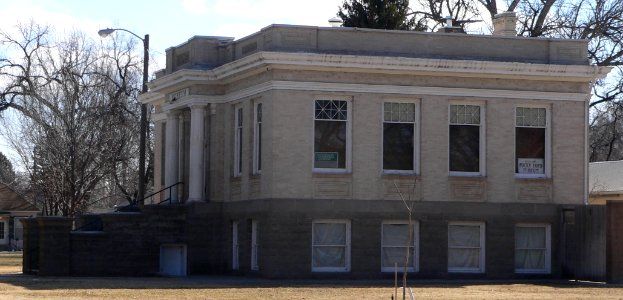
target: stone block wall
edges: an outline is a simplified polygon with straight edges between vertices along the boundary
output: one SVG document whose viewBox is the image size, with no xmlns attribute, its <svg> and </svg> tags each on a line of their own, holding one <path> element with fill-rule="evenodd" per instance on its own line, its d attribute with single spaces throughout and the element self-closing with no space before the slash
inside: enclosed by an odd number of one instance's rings
<svg viewBox="0 0 623 300">
<path fill-rule="evenodd" d="M 616 283 L 623 283 L 623 203 L 616 201 L 607 201 L 607 230 L 606 239 L 607 243 L 606 258 L 607 278 L 609 282 Z"/>
</svg>

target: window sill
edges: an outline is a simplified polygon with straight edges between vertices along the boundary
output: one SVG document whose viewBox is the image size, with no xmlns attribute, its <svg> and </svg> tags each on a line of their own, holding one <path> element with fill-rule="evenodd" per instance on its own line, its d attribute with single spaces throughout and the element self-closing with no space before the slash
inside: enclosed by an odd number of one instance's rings
<svg viewBox="0 0 623 300">
<path fill-rule="evenodd" d="M 461 172 L 449 171 L 448 176 L 451 177 L 455 177 L 459 178 L 463 177 L 464 178 L 485 178 L 486 176 L 481 173 L 477 172 Z"/>
<path fill-rule="evenodd" d="M 474 181 L 483 182 L 487 180 L 487 177 L 485 176 L 463 176 L 453 175 L 449 175 L 448 178 L 451 181 Z"/>
<path fill-rule="evenodd" d="M 515 181 L 521 183 L 552 183 L 553 181 L 553 179 L 552 178 L 542 177 L 529 177 L 519 176 L 515 176 Z"/>
<path fill-rule="evenodd" d="M 389 268 L 383 268 L 382 267 L 381 272 L 386 273 L 393 273 L 395 272 L 395 268 L 391 267 Z M 420 271 L 414 268 L 407 268 L 407 273 L 416 273 Z M 398 266 L 398 271 L 401 272 L 404 270 L 404 266 Z"/>
<path fill-rule="evenodd" d="M 518 274 L 533 274 L 537 275 L 544 274 L 550 274 L 552 273 L 548 270 L 515 270 L 515 273 Z"/>
<path fill-rule="evenodd" d="M 380 176 L 384 179 L 411 179 L 418 180 L 420 179 L 420 175 L 415 173 L 393 173 L 383 172 Z"/>
<path fill-rule="evenodd" d="M 324 172 L 314 171 L 312 174 L 312 178 L 352 178 L 352 173 L 350 172 Z"/>
<path fill-rule="evenodd" d="M 482 270 L 478 269 L 448 269 L 448 273 L 459 274 L 463 273 L 468 274 L 481 274 L 486 273 Z"/>
</svg>

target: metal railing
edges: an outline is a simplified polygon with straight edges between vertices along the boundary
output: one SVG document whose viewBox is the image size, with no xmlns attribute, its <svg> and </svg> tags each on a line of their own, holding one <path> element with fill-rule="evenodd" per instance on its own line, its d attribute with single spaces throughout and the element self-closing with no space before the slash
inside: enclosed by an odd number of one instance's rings
<svg viewBox="0 0 623 300">
<path fill-rule="evenodd" d="M 162 204 L 168 202 L 168 204 L 183 203 L 181 198 L 180 193 L 184 184 L 183 182 L 178 182 L 174 184 L 155 192 L 148 195 L 143 199 L 143 203 L 147 204 L 149 198 L 149 204 Z M 159 195 L 160 202 L 154 203 L 154 196 Z"/>
</svg>

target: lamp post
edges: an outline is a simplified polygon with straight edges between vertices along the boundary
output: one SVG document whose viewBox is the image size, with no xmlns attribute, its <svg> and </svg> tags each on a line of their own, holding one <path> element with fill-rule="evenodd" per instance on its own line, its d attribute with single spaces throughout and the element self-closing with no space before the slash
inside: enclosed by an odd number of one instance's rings
<svg viewBox="0 0 623 300">
<path fill-rule="evenodd" d="M 147 109 L 146 104 L 141 103 L 140 128 L 139 151 L 139 167 L 138 188 L 136 201 L 141 201 L 140 205 L 142 206 L 145 194 L 145 169 L 146 147 L 146 139 L 148 127 L 147 126 Z M 129 30 L 117 28 L 116 29 L 108 28 L 99 30 L 98 33 L 101 37 L 106 37 L 117 30 L 129 33 L 139 39 L 143 41 L 144 50 L 143 69 L 142 94 L 148 92 L 147 84 L 148 80 L 149 44 L 149 34 L 147 34 L 142 38 Z"/>
</svg>

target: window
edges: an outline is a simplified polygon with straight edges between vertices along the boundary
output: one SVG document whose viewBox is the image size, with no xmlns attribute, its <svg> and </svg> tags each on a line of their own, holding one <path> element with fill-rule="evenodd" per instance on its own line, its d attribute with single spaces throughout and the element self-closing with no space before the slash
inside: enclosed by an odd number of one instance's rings
<svg viewBox="0 0 623 300">
<path fill-rule="evenodd" d="M 0 220 L 0 242 L 1 242 L 6 239 L 6 236 L 5 231 L 7 228 L 7 227 L 4 220 Z"/>
<path fill-rule="evenodd" d="M 242 155 L 243 133 L 243 111 L 242 107 L 235 107 L 235 133 L 234 156 L 234 169 L 233 176 L 237 177 L 241 176 L 242 172 Z"/>
<path fill-rule="evenodd" d="M 518 177 L 549 177 L 549 146 L 548 113 L 546 108 L 542 107 L 517 107 L 515 111 L 516 116 L 515 139 L 515 171 Z"/>
<path fill-rule="evenodd" d="M 255 108 L 255 115 L 254 120 L 255 118 L 254 139 L 254 163 L 253 167 L 254 174 L 261 174 L 262 166 L 262 107 L 262 103 L 256 103 Z"/>
<path fill-rule="evenodd" d="M 387 173 L 414 173 L 416 169 L 416 158 L 415 151 L 416 147 L 415 143 L 416 125 L 416 103 L 409 103 L 385 102 L 383 106 L 383 170 Z"/>
<path fill-rule="evenodd" d="M 408 262 L 407 271 L 414 272 L 418 270 L 418 222 L 414 223 L 410 230 L 408 222 L 404 221 L 383 222 L 382 227 L 382 266 L 381 270 L 384 272 L 394 272 L 397 265 L 399 271 L 403 270 L 406 256 L 408 252 Z"/>
<path fill-rule="evenodd" d="M 449 170 L 451 175 L 484 175 L 484 143 L 483 132 L 484 116 L 481 105 L 474 105 L 450 104 L 449 118 L 450 122 L 449 129 Z"/>
<path fill-rule="evenodd" d="M 319 220 L 312 223 L 312 272 L 346 272 L 350 271 L 350 222 L 345 220 Z"/>
<path fill-rule="evenodd" d="M 251 253 L 251 270 L 259 270 L 258 259 L 258 223 L 256 220 L 252 220 L 251 225 L 251 248 L 252 246 Z"/>
<path fill-rule="evenodd" d="M 347 172 L 350 168 L 350 113 L 349 102 L 344 100 L 315 100 L 314 147 L 314 170 L 333 172 Z"/>
<path fill-rule="evenodd" d="M 234 270 L 238 270 L 239 268 L 239 251 L 238 230 L 238 222 L 232 222 L 232 269 Z"/>
<path fill-rule="evenodd" d="M 515 229 L 515 271 L 518 273 L 550 273 L 551 261 L 551 230 L 549 224 L 518 224 Z"/>
<path fill-rule="evenodd" d="M 448 227 L 448 272 L 469 272 L 480 273 L 485 271 L 484 241 L 485 227 L 484 223 L 468 222 L 451 222 Z"/>
</svg>

